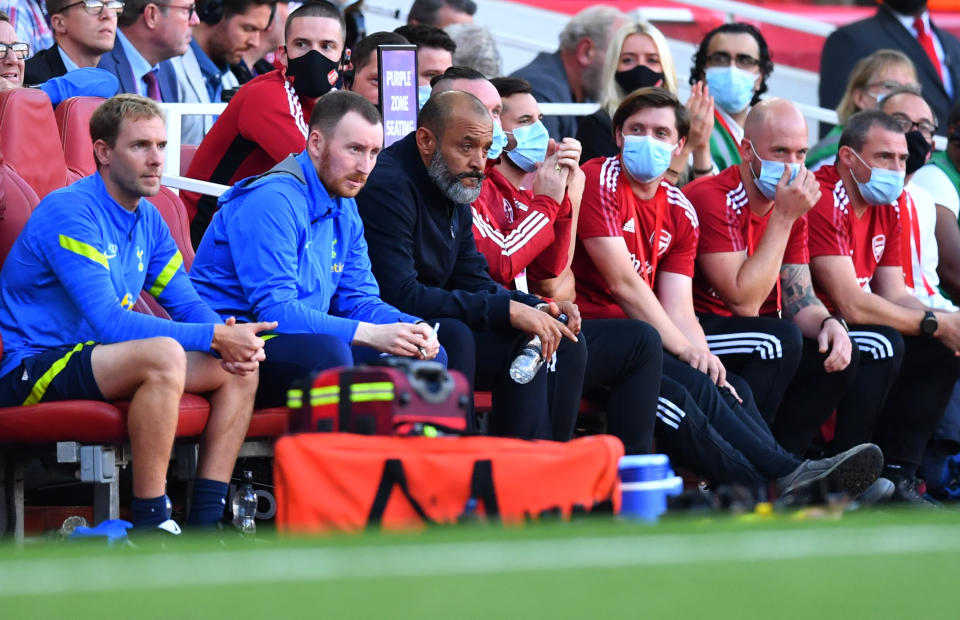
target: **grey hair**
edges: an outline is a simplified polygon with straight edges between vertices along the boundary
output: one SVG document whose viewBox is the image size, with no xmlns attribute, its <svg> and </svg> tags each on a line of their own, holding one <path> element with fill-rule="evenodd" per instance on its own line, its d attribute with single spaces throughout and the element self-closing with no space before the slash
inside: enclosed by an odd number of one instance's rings
<svg viewBox="0 0 960 620">
<path fill-rule="evenodd" d="M 562 50 L 570 51 L 574 49 L 579 41 L 584 38 L 590 38 L 600 49 L 606 49 L 611 36 L 611 27 L 617 19 L 627 20 L 628 16 L 617 8 L 605 5 L 596 5 L 587 8 L 574 15 L 559 34 L 559 43 Z"/>
<path fill-rule="evenodd" d="M 453 65 L 469 67 L 480 72 L 488 79 L 501 76 L 502 60 L 492 33 L 486 26 L 470 23 L 459 23 L 447 26 L 445 30 L 455 42 L 457 47 L 453 55 Z"/>
</svg>

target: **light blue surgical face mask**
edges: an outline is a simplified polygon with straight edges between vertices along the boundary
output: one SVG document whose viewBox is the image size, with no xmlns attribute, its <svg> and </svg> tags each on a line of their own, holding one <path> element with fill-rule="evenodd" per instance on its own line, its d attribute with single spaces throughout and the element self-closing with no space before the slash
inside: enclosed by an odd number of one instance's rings
<svg viewBox="0 0 960 620">
<path fill-rule="evenodd" d="M 747 108 L 754 95 L 754 88 L 758 75 L 731 65 L 726 67 L 714 67 L 706 69 L 705 74 L 707 85 L 717 105 L 729 114 L 737 114 Z"/>
<path fill-rule="evenodd" d="M 787 163 L 781 162 L 764 160 L 758 155 L 755 147 L 751 141 L 750 143 L 756 159 L 761 163 L 761 168 L 759 176 L 753 171 L 753 167 L 749 166 L 756 186 L 762 194 L 768 200 L 774 200 L 777 186 L 782 176 Z M 791 172 L 788 184 L 792 183 L 797 176 L 800 168 L 800 163 L 790 164 Z"/>
<path fill-rule="evenodd" d="M 663 175 L 669 167 L 676 146 L 656 139 L 651 136 L 640 136 L 628 135 L 623 137 L 624 143 L 622 154 L 624 165 L 631 177 L 642 183 L 647 183 Z"/>
<path fill-rule="evenodd" d="M 499 121 L 495 121 L 494 123 L 492 143 L 487 155 L 488 159 L 495 159 L 500 156 L 508 141 L 508 136 L 503 130 Z"/>
<path fill-rule="evenodd" d="M 545 159 L 549 141 L 549 132 L 540 120 L 532 124 L 515 128 L 512 132 L 517 144 L 513 150 L 507 152 L 507 157 L 520 168 L 526 172 L 532 172 L 536 169 L 536 165 Z"/>
<path fill-rule="evenodd" d="M 422 109 L 425 104 L 430 97 L 432 92 L 432 89 L 430 85 L 419 85 L 418 88 L 418 109 Z"/>
<path fill-rule="evenodd" d="M 859 160 L 871 169 L 871 176 L 867 181 L 862 183 L 853 176 L 862 196 L 867 203 L 873 205 L 881 205 L 890 204 L 898 198 L 904 189 L 905 171 L 899 171 L 870 167 L 857 152 L 853 151 Z"/>
</svg>

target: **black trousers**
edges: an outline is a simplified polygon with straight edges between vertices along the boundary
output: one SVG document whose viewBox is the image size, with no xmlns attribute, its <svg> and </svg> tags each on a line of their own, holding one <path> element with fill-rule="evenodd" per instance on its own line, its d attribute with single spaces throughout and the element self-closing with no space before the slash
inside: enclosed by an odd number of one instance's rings
<svg viewBox="0 0 960 620">
<path fill-rule="evenodd" d="M 591 319 L 582 321 L 581 334 L 586 340 L 588 357 L 583 379 L 583 395 L 592 400 L 603 404 L 607 414 L 607 432 L 620 438 L 627 454 L 650 453 L 653 441 L 657 403 L 662 367 L 663 352 L 659 334 L 653 327 L 641 321 L 622 319 Z M 564 441 L 572 436 L 575 421 L 558 416 L 554 420 L 554 439 Z M 551 382 L 560 383 L 568 381 L 563 374 L 563 368 L 558 364 L 557 372 L 549 375 Z M 557 423 L 569 423 L 561 428 Z"/>
<path fill-rule="evenodd" d="M 772 424 L 773 433 L 780 444 L 794 454 L 803 455 L 809 450 L 820 429 L 847 396 L 848 402 L 855 404 L 859 401 L 858 390 L 851 390 L 859 371 L 860 353 L 857 346 L 852 347 L 850 363 L 843 371 L 826 373 L 824 362 L 830 352 L 819 353 L 817 340 L 804 338 L 800 365 L 786 392 Z"/>
<path fill-rule="evenodd" d="M 711 351 L 720 358 L 728 371 L 740 376 L 747 381 L 752 389 L 759 409 L 765 420 L 772 421 L 800 364 L 803 345 L 801 332 L 793 322 L 773 317 L 727 317 L 710 314 L 699 314 L 699 319 Z"/>
<path fill-rule="evenodd" d="M 728 379 L 744 401 L 740 404 L 728 390 L 717 387 L 709 377 L 666 353 L 663 363 L 664 370 L 657 410 L 658 423 L 655 432 L 658 450 L 669 455 L 675 464 L 689 468 L 717 483 L 735 483 L 756 486 L 786 475 L 800 465 L 801 460 L 783 449 L 776 441 L 757 408 L 749 385 L 739 377 L 728 374 Z"/>
<path fill-rule="evenodd" d="M 904 342 L 902 336 L 893 328 L 877 325 L 851 325 L 850 335 L 858 354 L 858 366 L 853 381 L 838 406 L 834 438 L 828 448 L 829 453 L 837 453 L 864 442 L 872 441 L 879 416 L 889 393 L 900 371 L 904 355 Z"/>
<path fill-rule="evenodd" d="M 890 327 L 872 325 L 868 326 L 851 326 L 851 336 L 860 348 L 861 368 L 868 368 L 887 359 L 903 359 L 893 381 L 888 363 L 885 370 L 872 373 L 858 373 L 854 388 L 861 398 L 872 391 L 874 400 L 889 385 L 889 390 L 880 408 L 857 406 L 845 398 L 838 413 L 837 433 L 831 446 L 832 451 L 839 451 L 859 442 L 872 440 L 883 450 L 886 463 L 914 469 L 921 463 L 924 451 L 940 422 L 954 386 L 960 374 L 960 360 L 937 339 L 901 335 Z"/>
<path fill-rule="evenodd" d="M 448 356 L 448 367 L 464 373 L 472 389 L 489 390 L 492 394 L 492 412 L 489 429 L 492 434 L 531 439 L 553 439 L 555 428 L 573 428 L 578 410 L 587 356 L 586 337 L 581 337 L 577 343 L 564 339 L 557 351 L 556 369 L 563 379 L 548 385 L 547 376 L 550 364 L 545 364 L 530 383 L 518 384 L 509 377 L 509 366 L 528 338 L 524 333 L 514 330 L 476 332 L 458 319 L 440 318 L 438 337 Z"/>
</svg>

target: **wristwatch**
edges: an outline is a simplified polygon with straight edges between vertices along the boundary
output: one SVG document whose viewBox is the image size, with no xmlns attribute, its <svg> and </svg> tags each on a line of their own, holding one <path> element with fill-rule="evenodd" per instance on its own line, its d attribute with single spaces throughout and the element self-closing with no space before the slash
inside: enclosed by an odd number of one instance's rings
<svg viewBox="0 0 960 620">
<path fill-rule="evenodd" d="M 849 327 L 845 320 L 842 316 L 834 315 L 829 315 L 825 317 L 821 323 L 820 327 L 821 331 L 828 320 L 834 320 L 838 322 L 843 328 L 847 332 L 849 332 Z"/>
<path fill-rule="evenodd" d="M 922 336 L 932 337 L 938 328 L 938 322 L 935 314 L 931 311 L 926 311 L 920 325 L 920 332 Z"/>
</svg>

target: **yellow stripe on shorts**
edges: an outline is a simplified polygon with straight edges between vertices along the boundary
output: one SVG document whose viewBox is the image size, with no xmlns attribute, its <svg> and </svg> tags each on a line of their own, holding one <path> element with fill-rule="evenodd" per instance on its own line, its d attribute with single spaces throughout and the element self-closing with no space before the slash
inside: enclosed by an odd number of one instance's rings
<svg viewBox="0 0 960 620">
<path fill-rule="evenodd" d="M 78 344 L 69 352 L 59 359 L 54 362 L 47 370 L 36 382 L 33 386 L 30 393 L 27 398 L 23 403 L 24 406 L 36 404 L 40 402 L 45 394 L 50 384 L 54 379 L 66 366 L 69 360 L 73 354 L 80 351 L 85 346 L 94 344 L 93 340 L 87 342 Z"/>
</svg>

